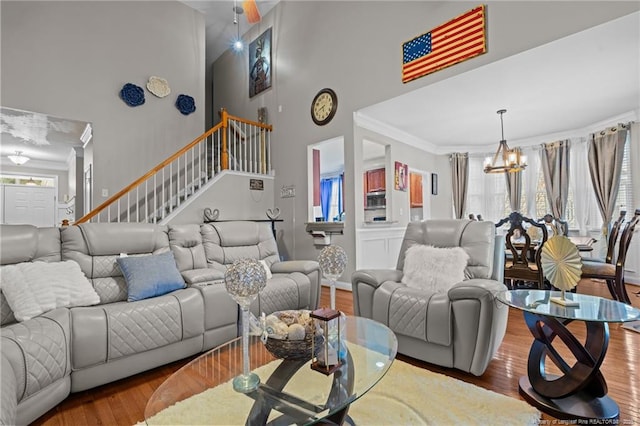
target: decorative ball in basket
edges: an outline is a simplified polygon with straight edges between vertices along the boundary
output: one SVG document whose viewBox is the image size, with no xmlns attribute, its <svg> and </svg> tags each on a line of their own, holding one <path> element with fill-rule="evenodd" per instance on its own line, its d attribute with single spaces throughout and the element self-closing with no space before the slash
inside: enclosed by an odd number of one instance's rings
<svg viewBox="0 0 640 426">
<path fill-rule="evenodd" d="M 322 335 L 316 333 L 315 321 L 310 317 L 310 310 L 287 310 L 275 312 L 263 318 L 263 329 L 266 336 L 265 346 L 270 353 L 278 358 L 288 360 L 310 360 L 312 357 L 312 347 L 320 348 L 323 340 Z M 315 338 L 315 342 L 311 341 Z"/>
</svg>

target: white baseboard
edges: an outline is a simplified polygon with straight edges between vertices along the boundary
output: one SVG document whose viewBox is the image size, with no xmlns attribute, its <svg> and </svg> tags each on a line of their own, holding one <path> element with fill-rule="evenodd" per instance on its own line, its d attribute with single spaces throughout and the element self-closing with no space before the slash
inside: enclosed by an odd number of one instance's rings
<svg viewBox="0 0 640 426">
<path fill-rule="evenodd" d="M 640 286 L 640 274 L 636 272 L 626 271 L 625 272 L 625 276 L 624 278 L 625 284 L 629 284 L 633 285 Z"/>
<path fill-rule="evenodd" d="M 348 282 L 336 281 L 336 289 L 346 290 L 351 292 L 352 290 L 352 284 Z M 330 287 L 329 285 L 329 281 L 323 278 L 322 280 L 321 278 L 321 285 L 325 287 Z"/>
</svg>

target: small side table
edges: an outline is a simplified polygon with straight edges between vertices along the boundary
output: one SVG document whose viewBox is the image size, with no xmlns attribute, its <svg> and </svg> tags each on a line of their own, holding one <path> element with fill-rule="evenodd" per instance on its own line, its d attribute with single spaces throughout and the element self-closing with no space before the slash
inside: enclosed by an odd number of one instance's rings
<svg viewBox="0 0 640 426">
<path fill-rule="evenodd" d="M 624 303 L 599 297 L 574 293 L 566 293 L 565 297 L 580 304 L 576 307 L 566 307 L 550 302 L 550 297 L 560 297 L 560 292 L 522 289 L 501 292 L 498 296 L 498 300 L 512 307 L 523 311 L 525 321 L 534 338 L 528 357 L 527 376 L 520 377 L 519 386 L 520 394 L 530 403 L 545 412 L 559 419 L 617 419 L 619 415 L 619 407 L 607 394 L 607 385 L 600 369 L 608 348 L 609 334 L 608 323 L 620 323 L 640 319 L 640 310 Z M 585 322 L 587 334 L 585 344 L 581 343 L 565 325 L 577 320 Z M 575 357 L 575 363 L 571 366 L 554 347 L 554 341 L 558 337 Z M 545 364 L 547 357 L 563 372 L 560 376 L 545 373 Z"/>
</svg>

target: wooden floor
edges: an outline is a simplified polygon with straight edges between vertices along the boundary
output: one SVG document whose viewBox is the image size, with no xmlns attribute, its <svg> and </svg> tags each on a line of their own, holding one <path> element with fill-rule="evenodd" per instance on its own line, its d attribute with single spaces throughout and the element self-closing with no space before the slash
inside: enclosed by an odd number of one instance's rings
<svg viewBox="0 0 640 426">
<path fill-rule="evenodd" d="M 171 374 L 185 364 L 186 359 L 122 380 L 90 390 L 70 395 L 65 401 L 36 421 L 34 425 L 133 425 L 143 420 L 146 402 L 158 386 Z M 526 373 L 526 361 L 532 338 L 524 323 L 521 312 L 511 309 L 506 336 L 497 354 L 482 377 L 478 377 L 455 370 L 438 367 L 400 355 L 397 358 L 430 370 L 440 372 L 459 379 L 522 400 L 518 392 L 518 379 Z M 640 424 L 640 334 L 624 329 L 619 325 L 611 324 L 609 348 L 601 370 L 609 386 L 609 394 L 620 406 L 620 424 Z M 582 279 L 577 292 L 609 297 L 605 285 Z M 353 313 L 351 292 L 337 290 L 337 307 L 348 315 Z M 640 307 L 640 298 L 633 293 L 640 291 L 640 287 L 627 286 L 634 306 Z M 323 288 L 321 305 L 328 306 L 328 290 Z M 583 328 L 577 327 L 573 332 L 584 338 Z M 544 415 L 542 424 L 552 424 L 550 416 Z"/>
</svg>

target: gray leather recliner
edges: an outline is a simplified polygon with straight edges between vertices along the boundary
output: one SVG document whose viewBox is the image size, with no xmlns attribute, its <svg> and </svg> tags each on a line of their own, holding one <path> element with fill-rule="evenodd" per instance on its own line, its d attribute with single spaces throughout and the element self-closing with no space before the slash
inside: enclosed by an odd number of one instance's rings
<svg viewBox="0 0 640 426">
<path fill-rule="evenodd" d="M 371 269 L 355 271 L 352 276 L 354 313 L 358 315 L 376 320 L 388 326 L 396 333 L 398 340 L 398 352 L 437 365 L 455 368 L 478 376 L 483 374 L 502 341 L 506 328 L 509 308 L 495 299 L 496 294 L 507 287 L 503 284 L 504 264 L 504 241 L 502 236 L 495 235 L 494 223 L 463 220 L 428 220 L 408 223 L 396 268 L 392 270 Z M 405 253 L 408 248 L 417 244 L 423 244 L 438 247 L 462 247 L 469 256 L 464 280 L 456 284 L 445 294 L 408 287 L 402 282 Z"/>
</svg>

